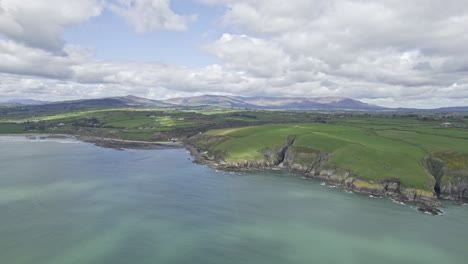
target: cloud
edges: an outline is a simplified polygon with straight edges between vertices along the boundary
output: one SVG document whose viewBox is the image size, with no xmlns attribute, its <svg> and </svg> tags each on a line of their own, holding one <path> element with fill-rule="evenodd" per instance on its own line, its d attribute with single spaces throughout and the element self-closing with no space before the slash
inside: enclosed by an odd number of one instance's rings
<svg viewBox="0 0 468 264">
<path fill-rule="evenodd" d="M 61 0 L 39 0 L 29 1 L 7 0 L 0 0 L 0 33 L 11 39 L 29 46 L 43 49 L 52 52 L 61 53 L 65 43 L 62 38 L 62 34 L 65 27 L 81 24 L 91 18 L 100 14 L 102 9 L 102 0 L 96 0 L 65 1 Z"/>
<path fill-rule="evenodd" d="M 242 35 L 225 35 L 206 48 L 223 59 L 224 63 L 195 68 L 159 63 L 151 63 L 104 61 L 96 60 L 90 52 L 74 46 L 65 46 L 68 56 L 58 56 L 40 49 L 27 47 L 10 40 L 0 40 L 0 73 L 0 90 L 3 97 L 31 97 L 39 99 L 58 100 L 132 94 L 154 98 L 163 98 L 203 94 L 234 94 L 248 96 L 262 95 L 267 96 L 345 96 L 362 99 L 370 103 L 377 103 L 388 106 L 425 107 L 461 104 L 468 104 L 468 77 L 458 78 L 459 82 L 426 81 L 425 66 L 420 76 L 406 76 L 405 72 L 418 66 L 427 59 L 418 51 L 407 52 L 398 57 L 390 55 L 386 57 L 375 53 L 370 62 L 364 58 L 335 69 L 320 59 L 302 56 L 293 60 L 277 46 L 263 40 Z M 368 70 L 365 75 L 359 70 L 370 64 L 387 66 Z M 383 79 L 392 76 L 401 82 Z"/>
<path fill-rule="evenodd" d="M 170 0 L 82 0 L 78 1 L 56 0 L 39 0 L 29 1 L 7 0 L 0 0 L 0 33 L 13 40 L 28 46 L 38 48 L 61 55 L 67 55 L 63 51 L 65 44 L 62 35 L 65 28 L 83 23 L 93 17 L 100 15 L 105 8 L 109 9 L 126 20 L 133 26 L 137 32 L 142 33 L 150 31 L 163 30 L 183 31 L 187 29 L 187 24 L 196 19 L 196 15 L 184 16 L 178 15 L 171 10 L 170 5 Z"/>
<path fill-rule="evenodd" d="M 244 72 L 253 76 L 254 77 L 271 78 L 277 76 L 283 75 L 289 66 L 289 56 L 283 52 L 281 48 L 273 43 L 264 40 L 243 35 L 239 35 L 223 34 L 222 37 L 210 45 L 207 46 L 207 50 L 217 56 L 224 62 L 224 66 L 229 70 Z"/>
<path fill-rule="evenodd" d="M 97 60 L 90 51 L 62 42 L 61 33 L 65 27 L 83 22 L 107 8 L 126 19 L 140 33 L 159 30 L 184 31 L 189 26 L 191 17 L 178 14 L 171 10 L 170 1 L 129 0 L 97 1 L 75 1 L 73 10 L 62 1 L 35 1 L 27 6 L 20 1 L 0 0 L 0 31 L 6 38 L 0 40 L 0 90 L 3 96 L 26 97 L 30 95 L 40 99 L 68 99 L 131 94 L 156 98 L 209 93 L 218 94 L 285 96 L 346 96 L 386 106 L 425 107 L 468 104 L 468 11 L 466 0 L 416 0 L 412 1 L 325 0 L 197 0 L 207 5 L 219 5 L 226 7 L 219 30 L 226 31 L 204 45 L 204 50 L 218 58 L 219 63 L 196 68 L 163 63 L 150 63 Z"/>
<path fill-rule="evenodd" d="M 61 79 L 65 79 L 73 76 L 73 72 L 71 66 L 82 62 L 88 58 L 89 54 L 87 51 L 78 47 L 70 46 L 66 46 L 63 50 L 69 55 L 65 56 L 58 55 L 38 48 L 32 48 L 12 40 L 0 40 L 0 72 L 22 75 L 28 75 L 42 77 Z"/>
<path fill-rule="evenodd" d="M 255 39 L 266 47 L 275 47 L 281 57 L 289 57 L 288 64 L 283 64 L 281 59 L 276 59 L 282 67 L 282 79 L 275 76 L 265 76 L 269 85 L 274 87 L 282 85 L 287 94 L 299 94 L 301 90 L 303 95 L 328 93 L 361 98 L 379 98 L 392 97 L 407 101 L 416 96 L 431 98 L 435 96 L 448 97 L 453 89 L 448 89 L 448 93 L 443 92 L 454 83 L 466 83 L 468 69 L 468 7 L 465 1 L 420 0 L 408 2 L 403 0 L 383 1 L 339 0 L 292 0 L 287 2 L 278 0 L 200 0 L 206 4 L 227 6 L 227 10 L 223 17 L 226 28 L 235 27 L 236 31 L 243 32 L 243 38 Z M 227 50 L 229 56 L 217 56 L 225 60 L 225 66 L 230 69 L 244 69 L 254 77 L 255 70 L 249 67 L 250 58 L 246 54 L 243 43 L 216 40 L 216 50 Z M 259 53 L 254 56 L 253 61 L 267 60 L 271 55 Z M 265 63 L 264 69 L 272 69 L 271 63 Z M 466 90 L 459 85 L 458 94 Z"/>
<path fill-rule="evenodd" d="M 186 16 L 179 15 L 172 11 L 170 5 L 170 0 L 118 0 L 117 2 L 109 4 L 109 8 L 116 14 L 123 17 L 129 24 L 133 26 L 138 33 L 144 33 L 150 31 L 166 30 L 177 31 L 183 31 L 187 30 L 187 23 L 196 19 L 196 15 Z"/>
</svg>

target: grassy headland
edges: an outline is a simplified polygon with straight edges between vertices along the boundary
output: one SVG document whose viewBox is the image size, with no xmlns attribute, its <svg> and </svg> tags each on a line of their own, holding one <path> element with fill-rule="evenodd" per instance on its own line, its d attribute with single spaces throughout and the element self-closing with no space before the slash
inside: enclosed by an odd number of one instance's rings
<svg viewBox="0 0 468 264">
<path fill-rule="evenodd" d="M 456 124 L 434 120 L 428 122 L 419 118 L 397 117 L 372 117 L 362 116 L 349 118 L 329 118 L 326 123 L 310 123 L 272 124 L 256 126 L 210 130 L 203 136 L 195 137 L 189 141 L 195 146 L 199 145 L 209 159 L 215 160 L 230 167 L 264 167 L 286 163 L 288 168 L 305 175 L 341 183 L 353 190 L 364 188 L 366 192 L 379 194 L 388 192 L 391 183 L 391 193 L 406 191 L 405 197 L 419 195 L 428 197 L 437 196 L 453 199 L 465 199 L 468 195 L 468 133 L 463 120 Z M 219 139 L 208 145 L 199 144 L 200 141 L 208 141 L 207 135 Z M 285 155 L 285 144 L 289 137 L 294 137 L 294 141 L 288 147 Z M 326 164 L 317 165 L 325 156 Z"/>
</svg>

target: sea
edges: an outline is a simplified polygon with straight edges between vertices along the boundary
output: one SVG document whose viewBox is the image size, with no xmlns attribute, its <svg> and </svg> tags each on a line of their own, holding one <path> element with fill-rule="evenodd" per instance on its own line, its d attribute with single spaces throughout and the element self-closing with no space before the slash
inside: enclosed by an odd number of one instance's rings
<svg viewBox="0 0 468 264">
<path fill-rule="evenodd" d="M 1 136 L 0 141 L 0 263 L 11 264 L 219 264 L 233 263 L 278 264 L 312 263 L 379 264 L 407 263 L 416 264 L 468 264 L 468 206 L 444 202 L 443 215 L 437 216 L 421 213 L 414 206 L 400 203 L 387 199 L 355 194 L 283 171 L 239 172 L 216 171 L 204 165 L 195 164 L 186 149 L 136 150 L 118 150 L 102 148 L 71 139 L 32 139 L 22 136 Z"/>
</svg>

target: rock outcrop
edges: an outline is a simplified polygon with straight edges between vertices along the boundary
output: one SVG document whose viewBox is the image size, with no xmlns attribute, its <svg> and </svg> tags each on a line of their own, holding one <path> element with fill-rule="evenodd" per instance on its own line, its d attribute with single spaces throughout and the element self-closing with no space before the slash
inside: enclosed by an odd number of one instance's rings
<svg viewBox="0 0 468 264">
<path fill-rule="evenodd" d="M 429 191 L 405 187 L 398 178 L 390 178 L 376 182 L 363 180 L 352 172 L 332 165 L 328 161 L 331 154 L 325 151 L 321 151 L 311 148 L 294 146 L 296 136 L 290 135 L 282 146 L 274 146 L 265 148 L 260 151 L 264 159 L 256 160 L 227 161 L 223 158 L 227 155 L 209 155 L 207 151 L 198 147 L 196 141 L 186 142 L 189 149 L 199 162 L 208 164 L 212 167 L 219 169 L 234 170 L 260 170 L 281 167 L 304 177 L 322 180 L 328 184 L 340 187 L 353 192 L 380 197 L 387 197 L 401 202 L 417 204 L 419 210 L 435 214 L 442 213 L 438 208 L 441 204 L 438 197 L 456 200 L 462 199 L 468 195 L 468 177 L 450 171 L 442 160 L 429 156 L 423 161 L 429 173 L 433 175 L 435 179 L 434 191 Z M 220 138 L 214 141 L 223 140 Z M 446 177 L 447 173 L 451 176 Z"/>
<path fill-rule="evenodd" d="M 424 164 L 429 173 L 434 176 L 436 182 L 433 190 L 436 192 L 438 197 L 445 199 L 453 200 L 461 202 L 468 200 L 468 173 L 467 169 L 468 158 L 466 155 L 453 153 L 437 153 L 434 155 L 428 155 L 424 160 Z"/>
<path fill-rule="evenodd" d="M 319 179 L 330 184 L 341 187 L 347 190 L 363 194 L 375 196 L 388 197 L 403 202 L 415 203 L 421 207 L 430 208 L 440 206 L 440 202 L 436 198 L 435 193 L 417 189 L 404 187 L 398 178 L 393 178 L 385 179 L 379 182 L 366 181 L 361 179 L 351 171 L 339 168 L 328 163 L 329 153 L 311 150 L 302 148 L 303 153 L 293 148 L 292 147 L 288 153 L 285 162 L 286 168 L 293 172 L 312 178 Z M 311 159 L 300 158 L 302 155 Z"/>
</svg>

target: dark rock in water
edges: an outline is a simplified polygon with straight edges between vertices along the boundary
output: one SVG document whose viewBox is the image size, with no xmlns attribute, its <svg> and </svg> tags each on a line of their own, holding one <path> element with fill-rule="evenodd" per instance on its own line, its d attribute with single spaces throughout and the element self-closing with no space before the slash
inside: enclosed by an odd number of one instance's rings
<svg viewBox="0 0 468 264">
<path fill-rule="evenodd" d="M 442 215 L 444 212 L 441 210 L 437 208 L 433 207 L 424 206 L 420 206 L 416 209 L 419 211 L 424 213 L 428 213 L 434 215 Z"/>
</svg>

